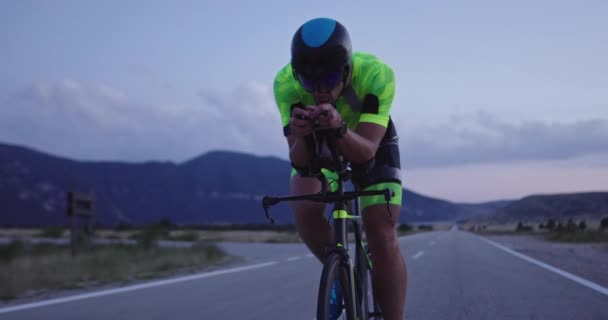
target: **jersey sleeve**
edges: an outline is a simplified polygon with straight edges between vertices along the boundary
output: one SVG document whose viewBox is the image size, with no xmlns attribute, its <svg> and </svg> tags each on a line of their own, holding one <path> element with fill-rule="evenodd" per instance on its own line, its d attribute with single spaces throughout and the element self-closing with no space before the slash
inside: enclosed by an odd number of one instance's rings
<svg viewBox="0 0 608 320">
<path fill-rule="evenodd" d="M 364 97 L 362 113 L 358 122 L 363 122 L 374 123 L 387 128 L 388 125 L 390 113 L 395 91 L 395 79 L 393 70 L 387 65 L 383 63 L 380 63 L 371 74 L 369 80 L 367 80 L 367 95 Z"/>
<path fill-rule="evenodd" d="M 289 123 L 291 115 L 291 106 L 299 101 L 299 95 L 297 89 L 294 85 L 293 77 L 290 65 L 287 65 L 276 74 L 274 81 L 274 87 L 273 89 L 275 101 L 280 113 L 282 126 L 285 128 Z"/>
</svg>

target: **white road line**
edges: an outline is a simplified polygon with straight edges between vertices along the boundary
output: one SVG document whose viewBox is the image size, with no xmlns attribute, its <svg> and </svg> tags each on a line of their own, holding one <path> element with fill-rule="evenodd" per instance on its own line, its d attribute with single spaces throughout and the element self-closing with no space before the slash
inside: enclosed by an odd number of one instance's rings
<svg viewBox="0 0 608 320">
<path fill-rule="evenodd" d="M 314 255 L 310 253 L 305 256 L 309 258 L 315 257 L 314 256 Z"/>
<path fill-rule="evenodd" d="M 422 251 L 418 252 L 415 256 L 414 254 L 413 259 L 417 259 L 421 257 L 424 253 L 424 251 Z"/>
<path fill-rule="evenodd" d="M 295 261 L 301 259 L 301 257 L 299 256 L 294 256 L 296 257 L 291 257 L 287 259 L 288 262 Z"/>
<path fill-rule="evenodd" d="M 603 294 L 608 296 L 608 288 L 603 287 L 600 285 L 575 275 L 532 258 L 517 252 L 511 249 L 488 239 L 478 236 L 476 236 L 480 239 L 491 245 L 492 245 L 504 251 L 522 259 L 561 276 L 571 280 L 596 291 Z"/>
<path fill-rule="evenodd" d="M 240 267 L 192 275 L 164 280 L 157 281 L 136 285 L 114 289 L 105 290 L 91 293 L 67 297 L 38 302 L 25 304 L 2 308 L 0 308 L 0 314 L 41 307 L 63 303 L 99 297 L 143 289 L 160 286 L 195 280 L 210 277 L 244 271 L 267 267 L 279 263 L 275 261 Z"/>
</svg>

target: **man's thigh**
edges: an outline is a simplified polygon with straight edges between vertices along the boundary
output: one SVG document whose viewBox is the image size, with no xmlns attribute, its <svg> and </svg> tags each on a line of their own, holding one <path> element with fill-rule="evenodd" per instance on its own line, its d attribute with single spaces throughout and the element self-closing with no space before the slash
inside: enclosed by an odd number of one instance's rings
<svg viewBox="0 0 608 320">
<path fill-rule="evenodd" d="M 359 198 L 367 237 L 379 238 L 383 238 L 387 237 L 391 238 L 395 237 L 395 229 L 399 219 L 402 200 L 402 188 L 400 183 L 394 182 L 389 182 L 385 183 L 380 183 L 369 186 L 364 190 L 382 190 L 388 188 L 395 193 L 391 199 L 388 207 L 383 195 L 375 196 L 368 196 Z M 388 209 L 390 206 L 390 216 Z"/>
</svg>

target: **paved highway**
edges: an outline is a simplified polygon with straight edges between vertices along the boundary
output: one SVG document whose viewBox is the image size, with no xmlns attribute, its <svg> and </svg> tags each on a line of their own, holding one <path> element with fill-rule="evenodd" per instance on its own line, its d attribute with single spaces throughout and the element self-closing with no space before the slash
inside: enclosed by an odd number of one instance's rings
<svg viewBox="0 0 608 320">
<path fill-rule="evenodd" d="M 408 285 L 406 309 L 406 319 L 493 319 L 608 319 L 608 289 L 599 285 L 517 253 L 508 248 L 466 232 L 448 231 L 423 233 L 401 238 L 402 251 L 406 259 L 408 270 Z M 85 319 L 89 320 L 106 319 L 294 319 L 312 320 L 315 316 L 316 294 L 322 265 L 300 244 L 248 244 L 225 243 L 223 248 L 246 259 L 238 264 L 200 274 L 148 282 L 132 286 L 101 290 L 27 304 L 0 307 L 0 319 Z"/>
</svg>

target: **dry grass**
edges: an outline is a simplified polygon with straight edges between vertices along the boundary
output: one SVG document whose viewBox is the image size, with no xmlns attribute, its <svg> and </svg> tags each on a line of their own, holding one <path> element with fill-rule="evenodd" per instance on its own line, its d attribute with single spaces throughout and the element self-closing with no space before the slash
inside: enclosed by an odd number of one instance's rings
<svg viewBox="0 0 608 320">
<path fill-rule="evenodd" d="M 75 257 L 71 256 L 69 247 L 50 245 L 25 245 L 17 243 L 17 253 L 0 257 L 0 299 L 11 299 L 46 289 L 61 289 L 85 287 L 92 284 L 100 284 L 112 282 L 122 282 L 166 275 L 176 272 L 194 271 L 212 265 L 219 264 L 227 260 L 226 254 L 215 245 L 203 244 L 184 249 L 172 248 L 154 248 L 146 250 L 136 246 L 96 246 L 89 252 L 80 254 Z M 3 247 L 15 246 L 15 243 Z"/>
<path fill-rule="evenodd" d="M 608 242 L 608 232 L 594 231 L 577 231 L 575 232 L 551 232 L 546 234 L 546 239 L 550 241 L 564 242 L 585 243 L 594 242 L 592 243 L 603 242 Z"/>
<path fill-rule="evenodd" d="M 37 236 L 41 233 L 41 229 L 29 229 L 5 228 L 1 228 L 0 231 L 0 237 L 17 238 L 24 238 Z"/>
<path fill-rule="evenodd" d="M 211 230 L 207 231 L 200 231 L 200 239 L 207 241 L 217 241 L 240 242 L 260 242 L 281 243 L 286 242 L 290 243 L 301 242 L 299 235 L 296 231 L 256 231 L 240 230 L 224 231 Z"/>
<path fill-rule="evenodd" d="M 296 230 L 207 230 L 185 229 L 183 230 L 173 230 L 168 233 L 168 237 L 163 238 L 168 240 L 189 241 L 224 242 L 268 243 L 298 243 L 302 242 Z M 141 229 L 125 230 L 120 231 L 104 229 L 105 230 L 95 230 L 95 238 L 108 239 L 123 239 L 121 240 L 133 239 L 142 231 Z M 39 229 L 0 229 L 0 237 L 6 237 L 18 239 L 25 239 L 40 236 L 42 231 Z M 452 224 L 433 224 L 433 230 L 449 230 Z M 421 231 L 415 226 L 415 230 L 405 232 L 399 231 L 400 236 Z M 68 229 L 64 231 L 63 238 L 68 238 L 70 233 Z"/>
<path fill-rule="evenodd" d="M 175 230 L 170 232 L 168 238 L 172 240 L 187 241 L 226 242 L 256 242 L 279 243 L 289 243 L 300 242 L 300 238 L 296 231 L 275 231 L 237 230 L 199 230 L 188 229 L 184 230 Z M 139 233 L 139 231 L 109 231 L 96 232 L 96 236 L 108 239 L 128 239 Z"/>
</svg>

